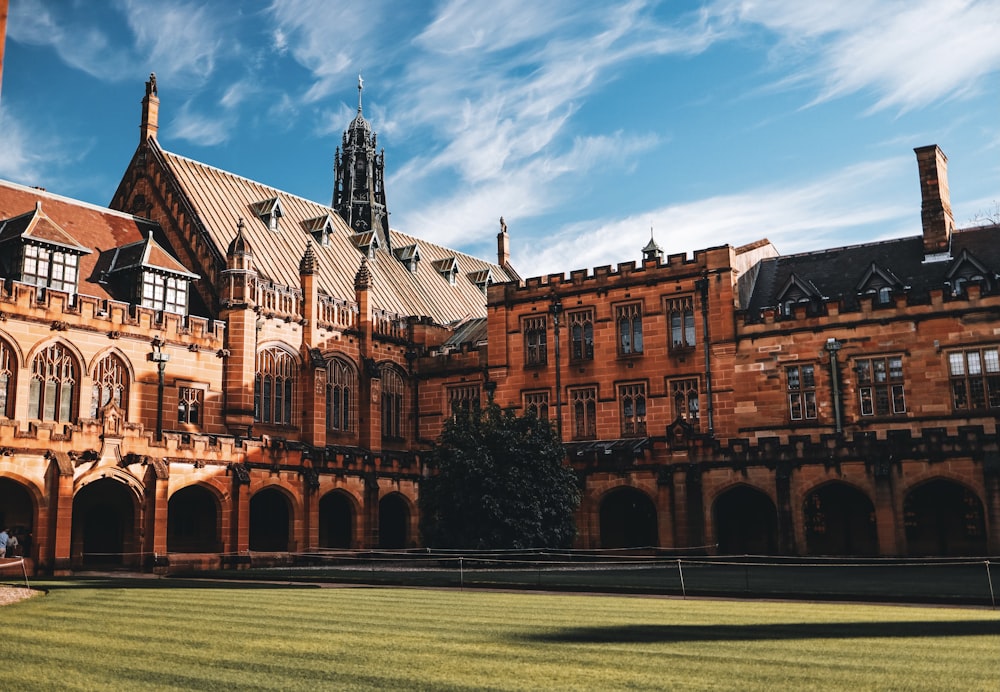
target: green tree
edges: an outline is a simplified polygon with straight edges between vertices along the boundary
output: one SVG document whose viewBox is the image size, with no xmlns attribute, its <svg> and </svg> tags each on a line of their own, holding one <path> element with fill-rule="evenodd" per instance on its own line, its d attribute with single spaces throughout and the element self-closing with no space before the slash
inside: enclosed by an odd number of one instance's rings
<svg viewBox="0 0 1000 692">
<path fill-rule="evenodd" d="M 484 409 L 456 410 L 427 458 L 431 473 L 420 485 L 421 529 L 425 546 L 437 548 L 486 549 L 515 549 L 570 546 L 576 532 L 574 513 L 581 500 L 575 472 L 563 462 L 564 452 L 551 424 L 532 415 L 517 416 L 511 411 L 502 412 L 498 405 L 492 403 Z"/>
</svg>

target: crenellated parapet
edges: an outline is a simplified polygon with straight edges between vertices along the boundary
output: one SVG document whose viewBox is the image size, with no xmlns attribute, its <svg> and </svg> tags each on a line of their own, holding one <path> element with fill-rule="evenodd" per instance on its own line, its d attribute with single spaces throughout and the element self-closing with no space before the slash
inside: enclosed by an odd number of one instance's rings
<svg viewBox="0 0 1000 692">
<path fill-rule="evenodd" d="M 225 322 L 192 315 L 184 315 L 163 310 L 158 310 L 124 302 L 42 288 L 16 281 L 6 281 L 0 291 L 0 322 L 11 320 L 49 324 L 53 331 L 81 330 L 106 333 L 113 339 L 136 337 L 146 341 L 154 335 L 215 351 L 222 346 L 225 334 Z"/>
<path fill-rule="evenodd" d="M 696 251 L 692 257 L 685 253 L 670 254 L 665 260 L 657 258 L 648 259 L 638 264 L 633 260 L 615 265 L 603 265 L 588 269 L 575 270 L 567 274 L 559 273 L 527 278 L 520 282 L 497 283 L 488 288 L 489 303 L 531 300 L 540 296 L 547 297 L 555 292 L 562 294 L 583 293 L 673 279 L 696 279 L 706 272 L 728 271 L 736 265 L 735 250 L 728 245 Z"/>
</svg>

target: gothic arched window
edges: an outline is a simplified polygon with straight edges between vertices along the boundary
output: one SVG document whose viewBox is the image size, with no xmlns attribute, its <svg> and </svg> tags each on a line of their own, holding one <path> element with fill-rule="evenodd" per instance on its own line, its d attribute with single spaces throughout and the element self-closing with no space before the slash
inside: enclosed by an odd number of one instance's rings
<svg viewBox="0 0 1000 692">
<path fill-rule="evenodd" d="M 295 359 L 286 351 L 277 347 L 271 347 L 260 351 L 257 355 L 256 372 L 254 391 L 254 404 L 255 420 L 260 423 L 279 425 L 291 425 L 294 399 L 294 385 L 296 369 Z"/>
<path fill-rule="evenodd" d="M 382 416 L 382 438 L 401 439 L 405 437 L 405 383 L 398 370 L 388 365 L 381 368 L 382 392 L 381 396 Z"/>
<path fill-rule="evenodd" d="M 123 410 L 127 409 L 129 382 L 128 371 L 125 364 L 121 358 L 114 354 L 109 354 L 99 362 L 94 373 L 93 384 L 93 392 L 90 415 L 93 419 L 98 417 L 100 411 L 111 402 Z"/>
<path fill-rule="evenodd" d="M 33 360 L 29 396 L 29 418 L 47 421 L 68 422 L 73 421 L 74 402 L 77 392 L 79 373 L 77 361 L 70 351 L 63 344 L 55 343 L 46 347 L 37 354 Z"/>
<path fill-rule="evenodd" d="M 327 429 L 335 431 L 345 432 L 353 429 L 354 415 L 357 391 L 355 371 L 346 361 L 335 358 L 329 361 L 327 368 L 326 413 Z"/>
<path fill-rule="evenodd" d="M 12 348 L 5 342 L 0 339 L 0 416 L 10 418 L 13 412 L 14 396 L 16 385 L 16 369 L 17 357 Z"/>
</svg>

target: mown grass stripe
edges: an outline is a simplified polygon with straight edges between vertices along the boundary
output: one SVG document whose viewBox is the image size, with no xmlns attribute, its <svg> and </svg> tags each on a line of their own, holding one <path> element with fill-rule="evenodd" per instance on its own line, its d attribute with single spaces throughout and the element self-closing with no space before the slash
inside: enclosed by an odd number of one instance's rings
<svg viewBox="0 0 1000 692">
<path fill-rule="evenodd" d="M 135 589 L 55 582 L 49 595 L 4 608 L 0 626 L 5 655 L 12 662 L 3 684 L 24 689 L 301 689 L 356 688 L 457 689 L 698 689 L 723 688 L 874 689 L 988 689 L 995 685 L 1000 641 L 1000 618 L 992 611 L 944 608 L 910 608 L 839 604 L 691 601 L 626 597 L 392 589 L 175 588 L 169 582 Z"/>
</svg>

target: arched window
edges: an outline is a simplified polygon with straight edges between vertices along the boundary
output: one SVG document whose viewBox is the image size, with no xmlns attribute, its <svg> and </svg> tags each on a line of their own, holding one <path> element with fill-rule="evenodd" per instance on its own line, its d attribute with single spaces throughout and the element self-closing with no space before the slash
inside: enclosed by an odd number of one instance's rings
<svg viewBox="0 0 1000 692">
<path fill-rule="evenodd" d="M 330 360 L 327 367 L 326 412 L 327 427 L 329 430 L 345 432 L 353 429 L 355 404 L 357 391 L 355 371 L 347 362 L 335 358 Z"/>
<path fill-rule="evenodd" d="M 56 343 L 46 347 L 37 354 L 32 362 L 32 372 L 29 393 L 29 418 L 47 421 L 68 422 L 73 421 L 74 401 L 80 376 L 76 360 L 69 350 L 63 345 Z"/>
<path fill-rule="evenodd" d="M 129 384 L 127 368 L 121 358 L 114 354 L 109 354 L 99 362 L 94 374 L 91 410 L 90 414 L 91 418 L 97 418 L 101 410 L 111 402 L 123 410 L 127 409 L 128 393 Z"/>
<path fill-rule="evenodd" d="M 260 423 L 279 425 L 291 425 L 294 399 L 294 384 L 296 368 L 295 359 L 287 352 L 275 346 L 260 351 L 257 355 L 256 372 L 254 391 L 254 404 L 255 420 Z"/>
<path fill-rule="evenodd" d="M 12 417 L 16 382 L 16 369 L 17 357 L 12 348 L 5 342 L 0 339 L 0 416 L 8 418 Z"/>
<path fill-rule="evenodd" d="M 387 365 L 381 368 L 382 393 L 381 397 L 382 415 L 382 437 L 390 439 L 401 439 L 405 437 L 405 386 L 403 378 L 395 368 Z"/>
</svg>

